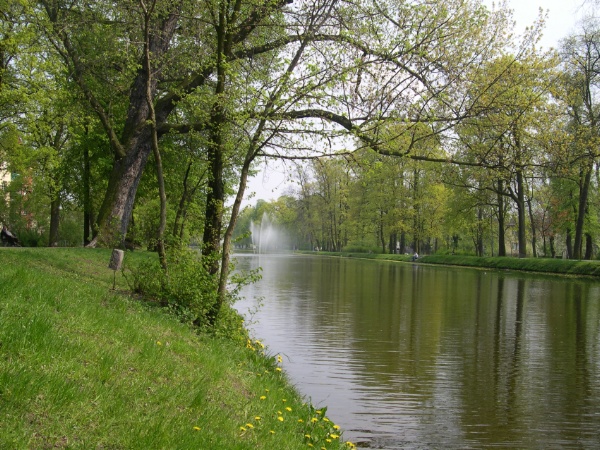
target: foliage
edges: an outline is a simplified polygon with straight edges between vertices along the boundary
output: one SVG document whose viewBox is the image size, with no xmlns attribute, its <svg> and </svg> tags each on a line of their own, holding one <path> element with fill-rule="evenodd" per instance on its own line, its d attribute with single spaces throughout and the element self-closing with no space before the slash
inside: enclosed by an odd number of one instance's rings
<svg viewBox="0 0 600 450">
<path fill-rule="evenodd" d="M 184 248 L 174 248 L 169 251 L 169 272 L 164 271 L 157 260 L 151 259 L 141 262 L 138 266 L 129 268 L 131 275 L 130 287 L 133 291 L 156 301 L 160 304 L 169 308 L 186 323 L 192 323 L 202 328 L 206 327 L 208 313 L 216 301 L 217 287 L 215 277 L 209 274 L 204 263 L 196 251 Z"/>
<path fill-rule="evenodd" d="M 342 253 L 381 253 L 381 248 L 372 244 L 361 242 L 352 242 L 352 241 L 342 249 Z"/>
</svg>

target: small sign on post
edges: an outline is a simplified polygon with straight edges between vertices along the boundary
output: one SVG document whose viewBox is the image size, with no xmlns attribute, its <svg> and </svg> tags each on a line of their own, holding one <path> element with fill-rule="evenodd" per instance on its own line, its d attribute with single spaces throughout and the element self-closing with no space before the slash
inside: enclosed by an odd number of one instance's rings
<svg viewBox="0 0 600 450">
<path fill-rule="evenodd" d="M 116 284 L 116 271 L 121 269 L 122 262 L 124 257 L 124 251 L 119 249 L 113 249 L 108 267 L 114 271 L 113 286 L 113 290 L 115 290 Z"/>
</svg>

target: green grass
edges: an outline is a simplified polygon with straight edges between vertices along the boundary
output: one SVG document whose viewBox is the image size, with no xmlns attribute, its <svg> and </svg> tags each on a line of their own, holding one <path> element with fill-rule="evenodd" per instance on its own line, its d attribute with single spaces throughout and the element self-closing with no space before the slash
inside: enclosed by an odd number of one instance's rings
<svg viewBox="0 0 600 450">
<path fill-rule="evenodd" d="M 544 258 L 485 257 L 481 257 L 457 255 L 427 255 L 419 258 L 417 263 L 447 265 L 505 270 L 510 270 L 568 275 L 600 277 L 600 261 L 587 261 Z M 412 255 L 354 253 L 344 252 L 340 253 L 326 252 L 319 252 L 318 255 L 332 256 L 407 262 L 412 262 Z"/>
<path fill-rule="evenodd" d="M 70 448 L 75 449 L 275 449 L 339 448 L 350 446 L 341 442 L 337 429 L 325 416 L 325 411 L 316 412 L 288 382 L 275 356 L 266 354 L 259 342 L 241 342 L 197 333 L 156 306 L 126 295 L 127 284 L 122 274 L 117 272 L 117 289 L 112 291 L 113 273 L 107 266 L 111 250 L 71 249 L 2 249 L 0 276 L 0 449 Z M 125 256 L 125 267 L 134 259 L 156 256 L 135 252 Z"/>
<path fill-rule="evenodd" d="M 434 264 L 457 265 L 462 266 L 524 271 L 533 272 L 585 276 L 591 276 L 595 277 L 600 276 L 600 262 L 596 261 L 590 261 L 568 260 L 545 258 L 524 258 L 502 257 L 485 257 L 463 256 L 441 255 L 431 255 L 418 259 L 423 263 Z"/>
</svg>

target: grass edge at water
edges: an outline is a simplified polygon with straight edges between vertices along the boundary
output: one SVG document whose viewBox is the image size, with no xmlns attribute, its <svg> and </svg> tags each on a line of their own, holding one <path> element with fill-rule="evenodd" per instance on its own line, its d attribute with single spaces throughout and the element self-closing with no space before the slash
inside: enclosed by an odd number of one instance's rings
<svg viewBox="0 0 600 450">
<path fill-rule="evenodd" d="M 316 411 L 289 383 L 275 354 L 270 356 L 260 342 L 254 340 L 241 343 L 196 332 L 159 308 L 123 294 L 128 288 L 121 274 L 116 274 L 116 291 L 112 291 L 113 272 L 106 268 L 111 250 L 73 249 L 0 249 L 3 268 L 0 275 L 0 448 L 118 448 L 125 449 L 194 448 L 247 449 L 343 448 L 338 427 L 326 417 L 326 410 Z M 126 255 L 125 267 L 129 260 L 155 256 L 137 252 Z"/>
<path fill-rule="evenodd" d="M 600 261 L 570 260 L 546 258 L 486 257 L 481 257 L 461 255 L 428 255 L 419 257 L 416 263 L 425 264 L 442 265 L 517 271 L 552 274 L 596 277 L 600 276 Z M 299 253 L 337 257 L 414 263 L 411 255 L 340 252 L 297 252 Z"/>
</svg>

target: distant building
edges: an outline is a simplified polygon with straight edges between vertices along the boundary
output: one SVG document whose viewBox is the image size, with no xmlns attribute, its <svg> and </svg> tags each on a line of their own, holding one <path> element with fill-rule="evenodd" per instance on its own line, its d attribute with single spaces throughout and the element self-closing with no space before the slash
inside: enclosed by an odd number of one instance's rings
<svg viewBox="0 0 600 450">
<path fill-rule="evenodd" d="M 0 187 L 4 190 L 6 189 L 11 180 L 11 173 L 8 171 L 7 164 L 3 162 L 1 163 L 0 164 Z"/>
</svg>

